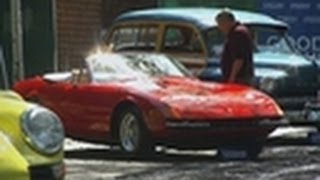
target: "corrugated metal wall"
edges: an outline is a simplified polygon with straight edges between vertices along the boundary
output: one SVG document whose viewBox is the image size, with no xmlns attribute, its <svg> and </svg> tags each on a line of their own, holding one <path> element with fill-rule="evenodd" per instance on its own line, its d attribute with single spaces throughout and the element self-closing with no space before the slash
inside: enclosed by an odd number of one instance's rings
<svg viewBox="0 0 320 180">
<path fill-rule="evenodd" d="M 54 50 L 54 42 L 52 1 L 31 1 L 23 0 L 19 1 L 7 0 L 0 0 L 0 44 L 2 45 L 7 67 L 9 81 L 11 85 L 17 80 L 21 78 L 26 78 L 31 77 L 37 74 L 41 74 L 46 72 L 53 71 L 54 58 L 53 54 Z M 24 74 L 24 77 L 19 77 Z"/>
<path fill-rule="evenodd" d="M 22 8 L 23 28 L 23 44 L 24 74 L 26 78 L 35 76 L 35 75 L 53 71 L 54 59 L 54 48 L 55 44 L 54 39 L 53 21 L 53 17 L 52 1 L 21 1 Z"/>
<path fill-rule="evenodd" d="M 3 49 L 3 53 L 5 60 L 6 65 L 9 79 L 9 81 L 11 84 L 13 79 L 12 76 L 12 52 L 11 54 L 12 50 L 11 39 L 12 41 L 11 34 L 10 14 L 10 4 L 9 0 L 3 1 L 5 0 L 0 0 L 0 43 Z"/>
</svg>

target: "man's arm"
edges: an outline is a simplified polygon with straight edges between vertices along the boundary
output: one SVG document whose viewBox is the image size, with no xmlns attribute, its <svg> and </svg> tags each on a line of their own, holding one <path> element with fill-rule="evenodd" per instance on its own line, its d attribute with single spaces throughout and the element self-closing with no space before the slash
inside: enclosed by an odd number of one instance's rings
<svg viewBox="0 0 320 180">
<path fill-rule="evenodd" d="M 243 65 L 244 60 L 242 59 L 237 59 L 233 62 L 231 72 L 229 78 L 228 77 L 228 82 L 235 82 L 235 80 L 239 72 Z"/>
</svg>

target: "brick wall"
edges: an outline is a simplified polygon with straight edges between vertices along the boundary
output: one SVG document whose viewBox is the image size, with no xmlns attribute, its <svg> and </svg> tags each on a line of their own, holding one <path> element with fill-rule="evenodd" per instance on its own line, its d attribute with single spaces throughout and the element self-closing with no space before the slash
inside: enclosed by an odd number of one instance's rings
<svg viewBox="0 0 320 180">
<path fill-rule="evenodd" d="M 78 66 L 83 59 L 96 42 L 96 38 L 101 28 L 102 24 L 102 13 L 103 9 L 102 6 L 103 0 L 57 0 L 57 7 L 56 5 L 57 13 L 57 26 L 58 54 L 59 70 L 68 70 L 72 67 Z"/>
<path fill-rule="evenodd" d="M 81 62 L 97 41 L 98 35 L 102 27 L 107 27 L 111 24 L 112 20 L 122 12 L 134 9 L 156 7 L 157 3 L 157 0 L 136 0 L 132 1 L 126 0 L 56 0 L 57 20 L 58 60 L 59 70 L 69 70 L 73 67 L 79 66 Z"/>
</svg>

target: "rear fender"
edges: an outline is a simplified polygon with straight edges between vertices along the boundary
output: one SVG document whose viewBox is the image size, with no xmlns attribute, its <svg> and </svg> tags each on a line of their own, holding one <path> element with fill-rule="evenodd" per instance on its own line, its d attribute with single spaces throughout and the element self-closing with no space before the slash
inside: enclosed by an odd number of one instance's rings
<svg viewBox="0 0 320 180">
<path fill-rule="evenodd" d="M 35 78 L 27 80 L 21 81 L 17 83 L 13 86 L 13 90 L 20 94 L 23 98 L 28 100 L 31 99 L 36 98 L 38 95 L 39 90 L 45 86 L 46 86 L 47 83 L 40 77 L 35 77 Z"/>
</svg>

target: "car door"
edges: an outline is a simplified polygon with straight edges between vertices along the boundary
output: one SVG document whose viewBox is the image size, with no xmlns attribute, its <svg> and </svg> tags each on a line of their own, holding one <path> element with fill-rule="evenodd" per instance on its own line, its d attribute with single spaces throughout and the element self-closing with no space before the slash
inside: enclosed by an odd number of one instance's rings
<svg viewBox="0 0 320 180">
<path fill-rule="evenodd" d="M 65 91 L 66 96 L 65 98 L 66 102 L 65 107 L 69 112 L 74 119 L 71 120 L 72 124 L 71 123 L 72 127 L 70 127 L 77 136 L 83 138 L 93 140 L 101 140 L 106 139 L 110 131 L 111 117 L 112 109 L 113 105 L 117 98 L 117 91 L 115 88 L 102 86 L 100 85 L 91 83 L 89 75 L 86 71 L 80 71 L 80 74 L 78 78 L 73 78 L 72 85 L 68 87 Z"/>
<path fill-rule="evenodd" d="M 165 27 L 164 33 L 162 37 L 161 52 L 167 54 L 169 54 L 177 58 L 192 72 L 196 74 L 205 67 L 206 63 L 207 51 L 206 49 L 200 33 L 197 29 L 192 26 L 177 24 L 173 24 L 167 23 Z"/>
<path fill-rule="evenodd" d="M 60 115 L 66 129 L 66 131 L 69 136 L 90 140 L 106 140 L 110 131 L 110 118 L 112 110 L 112 103 L 117 96 L 108 96 L 113 93 L 112 89 L 106 92 L 101 86 L 92 84 L 89 77 L 82 77 L 85 75 L 77 70 L 73 70 L 71 80 L 68 82 L 60 82 L 48 84 L 47 88 L 44 88 L 41 94 L 45 94 L 45 97 L 42 97 L 45 101 L 47 107 L 49 107 Z"/>
</svg>

